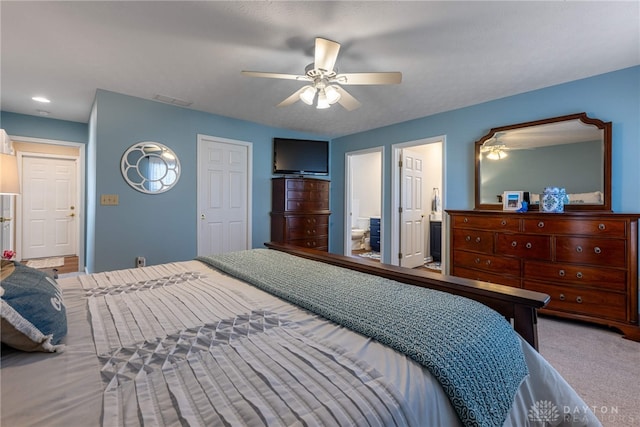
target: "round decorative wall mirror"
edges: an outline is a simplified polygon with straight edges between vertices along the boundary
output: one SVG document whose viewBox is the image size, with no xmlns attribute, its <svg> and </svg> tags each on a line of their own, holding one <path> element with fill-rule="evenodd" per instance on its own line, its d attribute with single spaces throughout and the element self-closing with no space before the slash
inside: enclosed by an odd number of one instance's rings
<svg viewBox="0 0 640 427">
<path fill-rule="evenodd" d="M 121 171 L 124 178 L 129 185 L 138 191 L 149 194 L 156 194 L 168 191 L 176 184 L 180 176 L 181 169 L 179 160 L 173 151 L 165 145 L 155 142 L 140 142 L 129 147 L 125 152 L 121 160 Z"/>
</svg>

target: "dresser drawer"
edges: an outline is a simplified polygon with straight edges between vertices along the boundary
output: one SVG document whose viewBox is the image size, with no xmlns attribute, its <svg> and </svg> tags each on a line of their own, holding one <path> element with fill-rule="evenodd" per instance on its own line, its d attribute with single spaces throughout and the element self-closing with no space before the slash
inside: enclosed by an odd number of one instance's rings
<svg viewBox="0 0 640 427">
<path fill-rule="evenodd" d="M 625 295 L 620 293 L 608 292 L 569 286 L 558 286 L 525 280 L 524 285 L 525 289 L 546 293 L 551 297 L 550 303 L 546 307 L 546 309 L 584 315 L 595 316 L 608 319 L 622 321 L 626 321 L 626 307 L 627 301 Z"/>
<path fill-rule="evenodd" d="M 489 231 L 484 231 L 469 229 L 453 229 L 453 248 L 468 250 L 486 253 L 493 253 L 493 243 L 494 233 Z"/>
<path fill-rule="evenodd" d="M 293 216 L 287 217 L 287 224 L 288 228 L 300 228 L 322 226 L 328 226 L 328 215 L 312 215 L 310 216 Z"/>
<path fill-rule="evenodd" d="M 488 230 L 503 231 L 511 231 L 515 232 L 519 231 L 519 219 L 507 216 L 503 217 L 497 216 L 498 217 L 468 216 L 459 216 L 457 215 L 452 217 L 453 225 L 454 228 L 472 228 Z"/>
<path fill-rule="evenodd" d="M 526 259 L 532 259 L 551 260 L 551 240 L 550 236 L 538 235 L 513 234 L 507 233 L 498 233 L 496 240 L 496 254 L 519 257 Z"/>
<path fill-rule="evenodd" d="M 496 274 L 485 271 L 455 266 L 452 266 L 452 275 L 455 276 L 476 280 L 492 283 L 505 285 L 520 288 L 520 280 L 518 277 L 514 277 L 498 274 Z"/>
<path fill-rule="evenodd" d="M 288 179 L 286 186 L 288 190 L 316 191 L 321 192 L 323 191 L 329 192 L 330 181 L 316 180 L 294 179 Z"/>
<path fill-rule="evenodd" d="M 287 200 L 286 205 L 286 210 L 290 212 L 305 212 L 323 210 L 329 210 L 329 200 Z"/>
<path fill-rule="evenodd" d="M 501 257 L 478 253 L 455 250 L 454 253 L 454 265 L 466 268 L 472 268 L 487 271 L 491 273 L 508 274 L 516 276 L 520 276 L 520 260 L 513 258 Z"/>
<path fill-rule="evenodd" d="M 529 233 L 539 233 L 552 234 L 600 236 L 624 238 L 627 232 L 627 228 L 626 221 L 622 220 L 572 219 L 551 219 L 540 218 L 536 219 L 523 219 L 523 231 Z"/>
<path fill-rule="evenodd" d="M 328 192 L 316 191 L 289 190 L 287 192 L 287 200 L 311 201 L 324 200 L 328 200 Z"/>
<path fill-rule="evenodd" d="M 609 290 L 625 292 L 627 288 L 626 281 L 626 271 L 624 270 L 600 267 L 594 267 L 566 264 L 536 262 L 532 261 L 525 261 L 524 266 L 524 277 L 528 280 L 536 279 L 543 281 L 551 281 L 555 282 L 559 285 L 570 284 L 593 287 L 597 289 Z"/>
<path fill-rule="evenodd" d="M 304 247 L 321 250 L 328 250 L 328 236 L 323 236 L 321 237 L 312 238 L 304 239 L 292 239 L 287 242 L 297 246 Z"/>
<path fill-rule="evenodd" d="M 602 266 L 617 267 L 626 267 L 626 243 L 624 240 L 610 239 L 600 239 L 581 237 L 558 236 L 556 239 L 556 261 L 585 264 L 593 264 Z"/>
</svg>

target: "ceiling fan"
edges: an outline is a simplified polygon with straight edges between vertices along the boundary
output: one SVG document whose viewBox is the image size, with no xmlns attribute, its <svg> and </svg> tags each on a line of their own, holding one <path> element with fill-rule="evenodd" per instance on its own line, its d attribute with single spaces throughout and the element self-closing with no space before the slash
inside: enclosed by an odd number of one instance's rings
<svg viewBox="0 0 640 427">
<path fill-rule="evenodd" d="M 333 104 L 338 103 L 350 111 L 359 108 L 362 104 L 345 90 L 341 85 L 374 85 L 397 84 L 401 82 L 402 74 L 398 72 L 338 73 L 334 67 L 340 48 L 340 43 L 318 37 L 315 41 L 315 55 L 314 62 L 306 67 L 304 75 L 285 74 L 253 71 L 242 71 L 242 74 L 253 77 L 257 77 L 296 80 L 310 82 L 298 90 L 277 105 L 281 107 L 290 105 L 300 100 L 309 105 L 315 105 L 319 109 L 329 108 Z"/>
<path fill-rule="evenodd" d="M 503 142 L 498 140 L 505 132 L 498 132 L 491 138 L 490 138 L 483 143 L 480 149 L 480 153 L 486 153 L 487 158 L 493 160 L 500 160 L 508 156 L 507 152 L 510 148 Z"/>
</svg>

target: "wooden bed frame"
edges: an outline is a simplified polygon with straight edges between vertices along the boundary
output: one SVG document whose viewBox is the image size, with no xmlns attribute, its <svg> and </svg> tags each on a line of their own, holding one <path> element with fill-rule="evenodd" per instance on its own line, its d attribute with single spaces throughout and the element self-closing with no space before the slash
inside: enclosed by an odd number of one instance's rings
<svg viewBox="0 0 640 427">
<path fill-rule="evenodd" d="M 265 247 L 298 256 L 358 271 L 383 277 L 400 282 L 437 290 L 466 297 L 482 303 L 500 313 L 511 322 L 514 328 L 529 344 L 538 350 L 537 319 L 537 310 L 547 305 L 550 300 L 550 296 L 546 294 L 512 287 L 467 279 L 419 270 L 411 269 L 379 263 L 355 257 L 350 257 L 281 243 L 267 242 Z"/>
</svg>

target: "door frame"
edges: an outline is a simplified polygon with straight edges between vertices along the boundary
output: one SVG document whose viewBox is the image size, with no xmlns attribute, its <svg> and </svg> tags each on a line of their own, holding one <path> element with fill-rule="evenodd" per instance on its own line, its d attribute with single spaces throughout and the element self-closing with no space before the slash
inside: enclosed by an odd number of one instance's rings
<svg viewBox="0 0 640 427">
<path fill-rule="evenodd" d="M 200 166 L 200 157 L 202 154 L 203 147 L 206 142 L 222 143 L 245 147 L 247 148 L 247 198 L 246 202 L 247 210 L 247 249 L 253 248 L 252 233 L 253 213 L 252 205 L 253 161 L 253 143 L 251 142 L 220 137 L 202 134 L 197 134 L 196 173 L 196 254 L 198 254 L 200 246 L 199 235 L 200 222 L 199 217 L 201 211 L 201 207 L 199 203 L 200 199 L 200 191 L 199 184 L 201 171 Z"/>
<path fill-rule="evenodd" d="M 381 219 L 380 223 L 381 229 L 380 233 L 382 241 L 384 222 L 384 208 L 385 192 L 384 188 L 385 176 L 385 172 L 384 168 L 385 162 L 385 153 L 384 146 L 379 146 L 366 149 L 351 151 L 345 153 L 345 199 L 344 203 L 345 209 L 344 213 L 343 250 L 344 255 L 351 256 L 351 219 L 350 214 L 352 206 L 352 184 L 353 172 L 351 169 L 351 157 L 379 152 L 381 155 L 380 169 L 381 167 L 381 180 L 380 184 L 381 192 L 381 202 L 380 211 Z M 381 261 L 383 258 L 383 245 L 381 241 L 380 249 Z"/>
<path fill-rule="evenodd" d="M 85 231 L 86 227 L 85 204 L 85 174 L 86 144 L 82 143 L 68 141 L 26 137 L 15 135 L 10 135 L 11 142 L 20 142 L 71 147 L 77 148 L 79 152 L 77 157 L 73 156 L 25 151 L 19 151 L 15 149 L 18 162 L 18 169 L 21 182 L 22 182 L 22 157 L 27 156 L 31 157 L 35 156 L 49 158 L 59 158 L 74 159 L 77 163 L 76 171 L 77 187 L 77 206 L 76 237 L 77 239 L 76 250 L 78 258 L 78 271 L 85 271 Z M 22 254 L 22 198 L 23 194 L 19 194 L 16 199 L 16 250 L 18 254 Z"/>
<path fill-rule="evenodd" d="M 393 265 L 399 266 L 400 237 L 400 219 L 399 210 L 401 198 L 400 166 L 399 165 L 402 149 L 437 143 L 442 143 L 442 157 L 441 161 L 442 167 L 442 187 L 440 190 L 441 204 L 443 212 L 446 205 L 446 190 L 447 186 L 446 177 L 446 135 L 438 136 L 392 144 L 392 153 L 391 200 L 391 263 Z M 448 220 L 446 215 L 442 214 L 442 272 L 448 275 L 448 236 L 446 224 Z"/>
</svg>

